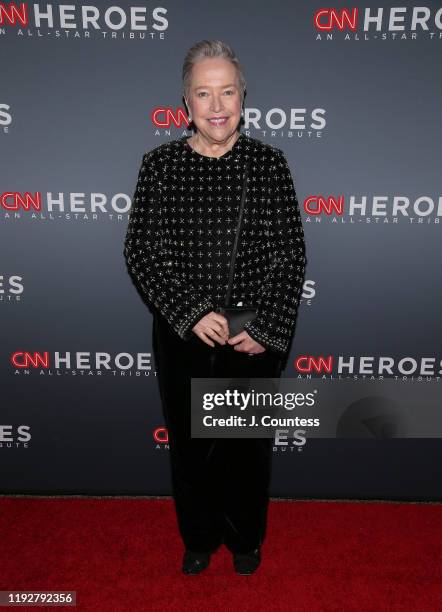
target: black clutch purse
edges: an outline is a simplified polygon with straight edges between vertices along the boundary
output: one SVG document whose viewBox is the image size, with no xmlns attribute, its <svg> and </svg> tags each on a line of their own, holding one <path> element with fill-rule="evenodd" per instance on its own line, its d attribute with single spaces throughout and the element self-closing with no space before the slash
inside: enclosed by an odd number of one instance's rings
<svg viewBox="0 0 442 612">
<path fill-rule="evenodd" d="M 243 218 L 244 208 L 247 186 L 247 177 L 250 164 L 250 159 L 246 163 L 245 173 L 240 206 L 238 223 L 232 253 L 229 274 L 229 279 L 224 305 L 219 305 L 215 308 L 215 312 L 222 314 L 228 321 L 230 335 L 233 336 L 243 331 L 245 323 L 254 319 L 257 315 L 257 308 L 250 306 L 230 306 L 236 256 Z"/>
<path fill-rule="evenodd" d="M 222 314 L 228 321 L 230 336 L 233 336 L 243 331 L 245 323 L 254 319 L 257 315 L 257 309 L 254 307 L 241 306 L 225 307 L 220 306 L 216 308 L 215 312 Z"/>
</svg>

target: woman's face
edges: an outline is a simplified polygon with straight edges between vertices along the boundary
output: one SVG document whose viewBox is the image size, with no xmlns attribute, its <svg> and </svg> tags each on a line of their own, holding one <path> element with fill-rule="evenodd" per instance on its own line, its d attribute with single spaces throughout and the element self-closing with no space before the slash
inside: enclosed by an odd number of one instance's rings
<svg viewBox="0 0 442 612">
<path fill-rule="evenodd" d="M 237 72 L 233 64 L 229 60 L 218 58 L 207 58 L 193 65 L 189 96 L 186 102 L 197 130 L 210 141 L 221 142 L 229 138 L 236 130 L 240 121 L 241 109 L 241 99 Z M 214 118 L 220 118 L 220 121 L 215 121 Z"/>
</svg>

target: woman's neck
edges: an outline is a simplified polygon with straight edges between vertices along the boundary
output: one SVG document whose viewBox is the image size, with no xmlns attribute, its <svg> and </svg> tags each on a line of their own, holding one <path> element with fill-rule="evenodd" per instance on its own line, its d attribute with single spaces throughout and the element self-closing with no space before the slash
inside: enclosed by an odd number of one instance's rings
<svg viewBox="0 0 442 612">
<path fill-rule="evenodd" d="M 206 139 L 206 141 L 197 133 L 192 136 L 188 140 L 189 145 L 199 154 L 213 157 L 217 157 L 221 156 L 232 148 L 236 141 L 239 137 L 239 134 L 236 130 L 232 135 L 228 141 L 222 144 L 216 143 L 210 144 Z"/>
</svg>

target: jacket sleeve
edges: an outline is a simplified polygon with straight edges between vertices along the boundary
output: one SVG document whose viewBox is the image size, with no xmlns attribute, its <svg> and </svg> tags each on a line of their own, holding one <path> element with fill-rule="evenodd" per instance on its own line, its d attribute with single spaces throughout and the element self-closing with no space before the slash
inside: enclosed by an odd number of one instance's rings
<svg viewBox="0 0 442 612">
<path fill-rule="evenodd" d="M 173 263 L 162 248 L 161 185 L 159 173 L 155 166 L 152 151 L 143 155 L 130 213 L 123 253 L 127 264 L 129 274 L 146 299 L 147 303 L 154 306 L 165 318 L 177 334 L 184 340 L 189 340 L 192 335 L 192 328 L 202 317 L 213 309 L 213 305 L 208 297 L 200 294 L 188 283 L 172 270 Z"/>
<path fill-rule="evenodd" d="M 285 356 L 289 350 L 292 334 L 294 330 L 306 265 L 304 234 L 299 207 L 290 168 L 282 150 L 275 147 L 275 165 L 271 167 L 272 184 L 271 207 L 269 214 L 268 237 L 270 245 L 271 261 L 268 272 L 258 292 L 260 298 L 257 317 L 252 321 L 246 323 L 244 327 L 251 337 L 268 349 Z"/>
</svg>

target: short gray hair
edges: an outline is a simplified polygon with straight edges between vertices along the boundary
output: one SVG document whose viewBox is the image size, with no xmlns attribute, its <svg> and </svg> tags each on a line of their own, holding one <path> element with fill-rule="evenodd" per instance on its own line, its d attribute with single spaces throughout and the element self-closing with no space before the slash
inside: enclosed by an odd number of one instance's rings
<svg viewBox="0 0 442 612">
<path fill-rule="evenodd" d="M 183 93 L 186 100 L 189 96 L 192 73 L 193 66 L 198 62 L 206 58 L 223 58 L 228 60 L 234 65 L 236 69 L 240 87 L 241 106 L 243 102 L 246 86 L 246 82 L 243 68 L 231 46 L 224 42 L 219 40 L 202 40 L 191 47 L 186 54 L 183 65 L 182 74 L 182 79 Z"/>
</svg>

